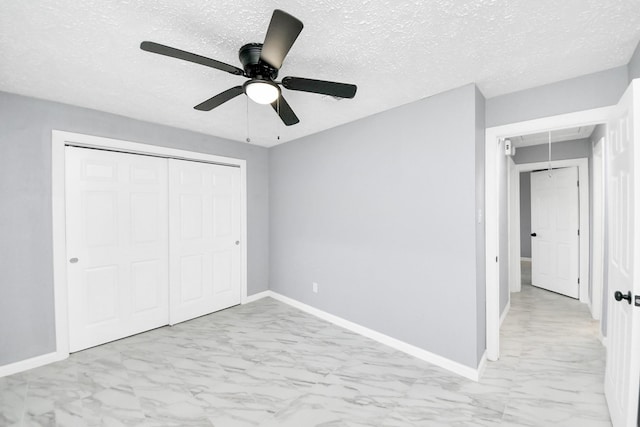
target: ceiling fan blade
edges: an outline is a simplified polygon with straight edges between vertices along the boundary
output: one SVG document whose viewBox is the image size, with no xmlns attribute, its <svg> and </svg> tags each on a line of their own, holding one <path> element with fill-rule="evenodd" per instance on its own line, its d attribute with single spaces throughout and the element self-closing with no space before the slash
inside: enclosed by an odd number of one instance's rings
<svg viewBox="0 0 640 427">
<path fill-rule="evenodd" d="M 273 13 L 261 51 L 260 59 L 275 68 L 280 69 L 287 54 L 303 28 L 303 23 L 296 18 L 281 10 L 276 9 Z"/>
<path fill-rule="evenodd" d="M 143 41 L 140 46 L 142 50 L 167 56 L 191 62 L 217 69 L 236 75 L 242 75 L 244 74 L 243 70 L 234 66 L 212 59 L 178 49 L 153 42 L 147 41 Z"/>
<path fill-rule="evenodd" d="M 286 88 L 290 90 L 309 92 L 328 95 L 343 98 L 352 98 L 355 96 L 357 89 L 357 85 L 326 81 L 318 80 L 294 77 L 284 77 L 282 80 L 282 85 Z"/>
<path fill-rule="evenodd" d="M 195 106 L 194 108 L 201 111 L 209 111 L 230 100 L 243 93 L 244 91 L 242 86 L 236 86 L 225 91 Z"/>
<path fill-rule="evenodd" d="M 286 126 L 290 126 L 299 123 L 299 119 L 298 118 L 282 95 L 280 95 L 278 99 L 271 104 L 274 110 L 280 117 Z"/>
</svg>

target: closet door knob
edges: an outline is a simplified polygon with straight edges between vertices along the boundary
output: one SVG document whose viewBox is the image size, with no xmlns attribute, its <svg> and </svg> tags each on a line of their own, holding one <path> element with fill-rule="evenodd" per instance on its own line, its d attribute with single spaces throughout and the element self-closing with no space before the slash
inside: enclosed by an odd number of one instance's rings
<svg viewBox="0 0 640 427">
<path fill-rule="evenodd" d="M 235 241 L 235 244 L 238 245 L 240 244 L 240 241 Z"/>
<path fill-rule="evenodd" d="M 72 258 L 68 261 L 71 263 L 77 263 L 79 261 L 78 258 L 74 258 L 76 257 Z"/>
<path fill-rule="evenodd" d="M 532 237 L 536 237 L 537 235 L 537 233 L 531 233 L 530 236 Z"/>
</svg>

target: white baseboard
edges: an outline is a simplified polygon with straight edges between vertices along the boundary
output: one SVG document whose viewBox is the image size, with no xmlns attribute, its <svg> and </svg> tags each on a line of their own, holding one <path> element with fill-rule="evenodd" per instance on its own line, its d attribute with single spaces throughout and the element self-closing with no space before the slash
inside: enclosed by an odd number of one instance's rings
<svg viewBox="0 0 640 427">
<path fill-rule="evenodd" d="M 607 347 L 607 337 L 605 337 L 602 333 L 601 329 L 599 329 L 598 333 L 598 337 L 600 341 L 605 348 Z"/>
<path fill-rule="evenodd" d="M 480 369 L 475 369 L 430 352 L 381 333 L 344 319 L 285 296 L 272 291 L 267 291 L 259 294 L 261 298 L 269 296 L 279 301 L 312 315 L 383 344 L 422 360 L 448 370 L 452 372 L 474 381 L 478 381 L 479 377 Z M 486 362 L 486 353 L 481 361 L 483 370 Z"/>
<path fill-rule="evenodd" d="M 65 359 L 69 356 L 67 354 L 56 352 L 45 354 L 5 365 L 0 366 L 0 378 L 6 376 L 12 375 L 21 372 Z"/>
<path fill-rule="evenodd" d="M 243 304 L 248 304 L 266 297 L 270 297 L 293 307 L 351 331 L 429 363 L 433 364 L 474 381 L 478 381 L 486 367 L 488 353 L 484 352 L 477 369 L 472 368 L 389 336 L 365 327 L 280 294 L 272 291 L 262 291 L 244 298 Z M 64 353 L 54 352 L 11 363 L 0 367 L 0 378 L 66 359 L 69 355 Z M 505 309 L 500 320 L 501 325 L 510 307 L 510 302 Z"/>
<path fill-rule="evenodd" d="M 501 327 L 503 323 L 506 318 L 511 306 L 510 300 L 509 300 L 502 313 L 500 317 L 500 325 Z"/>
<path fill-rule="evenodd" d="M 267 297 L 271 297 L 286 304 L 334 324 L 422 360 L 440 367 L 474 381 L 478 381 L 486 366 L 488 355 L 484 352 L 477 369 L 472 368 L 386 335 L 295 300 L 272 291 L 268 290 L 246 297 L 242 303 L 247 304 Z M 51 363 L 66 359 L 68 354 L 60 352 L 53 352 L 6 365 L 0 366 L 0 377 L 6 376 L 42 366 Z M 510 306 L 509 302 L 501 318 L 501 324 Z"/>
<path fill-rule="evenodd" d="M 485 350 L 479 362 L 477 372 L 478 370 L 478 378 L 482 377 L 486 368 L 487 362 L 488 362 L 486 349 Z"/>
<path fill-rule="evenodd" d="M 270 295 L 270 291 L 266 291 L 260 292 L 246 297 L 242 302 L 242 304 L 245 304 L 253 302 L 263 298 L 271 296 Z"/>
</svg>

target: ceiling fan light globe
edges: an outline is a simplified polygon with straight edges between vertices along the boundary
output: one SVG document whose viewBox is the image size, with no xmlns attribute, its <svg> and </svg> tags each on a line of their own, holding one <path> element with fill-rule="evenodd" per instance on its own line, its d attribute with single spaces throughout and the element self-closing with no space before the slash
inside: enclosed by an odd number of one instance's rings
<svg viewBox="0 0 640 427">
<path fill-rule="evenodd" d="M 246 83 L 245 88 L 245 93 L 250 99 L 259 104 L 270 104 L 278 98 L 280 94 L 280 89 L 276 84 L 264 81 L 259 81 L 253 80 Z"/>
</svg>

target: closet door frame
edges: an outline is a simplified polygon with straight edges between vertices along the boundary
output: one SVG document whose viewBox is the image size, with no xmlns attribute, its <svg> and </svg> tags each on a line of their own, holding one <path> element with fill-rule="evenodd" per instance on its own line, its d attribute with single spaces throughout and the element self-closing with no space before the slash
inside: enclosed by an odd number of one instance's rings
<svg viewBox="0 0 640 427">
<path fill-rule="evenodd" d="M 151 145 L 64 131 L 52 130 L 52 209 L 53 263 L 56 345 L 55 360 L 61 360 L 69 356 L 69 333 L 68 312 L 67 269 L 68 264 L 66 243 L 65 182 L 65 146 L 72 146 L 117 151 L 127 153 L 205 162 L 236 167 L 240 168 L 240 230 L 241 252 L 241 304 L 247 303 L 247 221 L 246 160 Z"/>
</svg>

